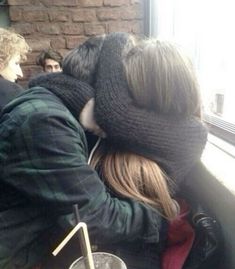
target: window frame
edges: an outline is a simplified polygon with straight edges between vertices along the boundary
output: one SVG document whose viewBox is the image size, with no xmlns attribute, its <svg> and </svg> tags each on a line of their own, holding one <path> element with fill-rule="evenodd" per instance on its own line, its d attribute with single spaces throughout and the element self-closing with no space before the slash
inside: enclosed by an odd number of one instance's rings
<svg viewBox="0 0 235 269">
<path fill-rule="evenodd" d="M 235 146 L 235 124 L 224 119 L 214 114 L 209 114 L 205 112 L 203 114 L 203 120 L 208 127 L 209 132 L 210 132 L 214 135 L 215 135 L 229 143 L 230 143 Z M 148 25 L 148 30 L 145 30 L 145 33 L 149 34 L 146 36 L 150 37 L 153 36 L 154 33 L 157 32 L 156 26 L 158 22 L 158 18 L 156 18 L 154 14 L 153 15 L 154 10 L 158 8 L 157 0 L 146 0 L 145 2 L 145 6 L 148 10 L 148 13 L 146 10 L 145 13 L 148 17 L 145 17 L 145 21 L 148 21 L 148 23 L 145 22 L 145 25 Z"/>
<path fill-rule="evenodd" d="M 0 27 L 1 27 L 5 28 L 10 26 L 9 10 L 9 6 L 6 0 L 1 1 L 1 0 L 0 1 Z"/>
</svg>

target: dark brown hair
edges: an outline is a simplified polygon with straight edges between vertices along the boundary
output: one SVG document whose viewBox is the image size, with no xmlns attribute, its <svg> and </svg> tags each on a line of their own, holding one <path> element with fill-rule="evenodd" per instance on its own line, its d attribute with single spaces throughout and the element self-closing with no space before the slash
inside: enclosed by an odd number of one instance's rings
<svg viewBox="0 0 235 269">
<path fill-rule="evenodd" d="M 36 60 L 36 64 L 42 66 L 44 70 L 45 66 L 46 59 L 51 59 L 59 63 L 60 67 L 62 66 L 62 61 L 63 57 L 62 56 L 59 52 L 52 49 L 53 48 L 47 48 L 49 49 L 42 50 L 40 54 L 37 56 Z"/>
<path fill-rule="evenodd" d="M 101 36 L 93 37 L 87 40 L 87 41 L 75 48 L 66 55 L 62 63 L 63 73 L 67 74 L 79 79 L 80 80 L 92 84 L 95 79 L 95 73 L 98 60 L 105 36 L 103 35 Z"/>
</svg>

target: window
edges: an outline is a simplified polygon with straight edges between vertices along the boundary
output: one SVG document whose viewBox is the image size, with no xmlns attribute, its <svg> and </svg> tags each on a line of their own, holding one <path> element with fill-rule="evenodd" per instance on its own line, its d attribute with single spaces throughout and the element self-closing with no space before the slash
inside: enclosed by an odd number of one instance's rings
<svg viewBox="0 0 235 269">
<path fill-rule="evenodd" d="M 235 46 L 234 29 L 235 21 L 233 0 L 154 0 L 150 1 L 150 35 L 156 37 L 174 41 L 182 46 L 188 53 L 192 59 L 197 72 L 202 94 L 203 104 L 204 119 L 210 126 L 211 132 L 227 140 L 231 143 L 235 144 Z"/>
</svg>

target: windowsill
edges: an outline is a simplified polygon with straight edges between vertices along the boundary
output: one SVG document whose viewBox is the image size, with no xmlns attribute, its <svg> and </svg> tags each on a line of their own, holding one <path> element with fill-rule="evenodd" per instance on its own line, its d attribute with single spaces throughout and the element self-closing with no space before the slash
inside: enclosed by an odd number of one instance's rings
<svg viewBox="0 0 235 269">
<path fill-rule="evenodd" d="M 229 121 L 224 119 L 217 115 L 210 113 L 204 113 L 203 115 L 203 119 L 207 126 L 211 134 L 215 135 L 218 138 L 222 139 L 222 141 L 226 141 L 231 144 L 235 146 L 235 124 Z"/>
<path fill-rule="evenodd" d="M 210 134 L 209 134 L 207 143 L 201 159 L 203 163 L 211 174 L 222 184 L 231 192 L 235 195 L 235 181 L 234 177 L 235 159 L 235 147 L 232 145 Z"/>
</svg>

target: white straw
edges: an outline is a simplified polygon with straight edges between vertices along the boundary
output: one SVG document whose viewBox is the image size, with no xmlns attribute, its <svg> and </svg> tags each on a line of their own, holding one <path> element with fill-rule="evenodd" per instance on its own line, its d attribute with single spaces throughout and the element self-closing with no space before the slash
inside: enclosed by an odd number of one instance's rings
<svg viewBox="0 0 235 269">
<path fill-rule="evenodd" d="M 88 164 L 90 164 L 92 158 L 94 154 L 94 153 L 99 145 L 101 140 L 101 138 L 99 137 L 96 142 L 93 148 L 92 149 L 88 159 Z"/>
<path fill-rule="evenodd" d="M 95 269 L 91 249 L 86 223 L 82 222 L 81 222 L 76 225 L 64 239 L 57 247 L 52 253 L 55 257 L 57 255 L 68 242 L 81 227 L 84 235 L 84 236 L 86 248 L 86 252 L 87 256 L 86 256 L 88 261 L 89 269 Z"/>
</svg>

